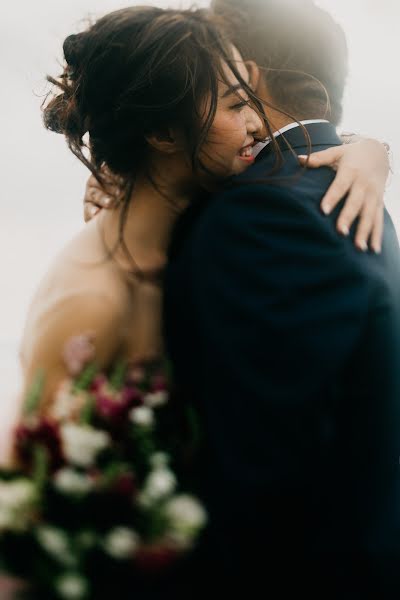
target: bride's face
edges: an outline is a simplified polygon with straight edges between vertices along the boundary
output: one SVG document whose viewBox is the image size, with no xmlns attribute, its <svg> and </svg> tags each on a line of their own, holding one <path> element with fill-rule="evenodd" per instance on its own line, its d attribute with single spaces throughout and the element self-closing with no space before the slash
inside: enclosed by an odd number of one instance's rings
<svg viewBox="0 0 400 600">
<path fill-rule="evenodd" d="M 261 119 L 253 108 L 245 103 L 250 99 L 226 63 L 223 67 L 227 83 L 220 81 L 219 85 L 217 110 L 206 140 L 202 147 L 199 157 L 205 167 L 215 175 L 217 179 L 222 179 L 230 176 L 239 174 L 246 170 L 255 161 L 251 151 L 256 138 L 260 136 L 263 126 Z M 234 48 L 234 58 L 237 70 L 245 82 L 249 83 L 249 74 L 245 64 L 238 51 Z M 205 115 L 207 110 L 208 99 L 205 104 Z"/>
</svg>

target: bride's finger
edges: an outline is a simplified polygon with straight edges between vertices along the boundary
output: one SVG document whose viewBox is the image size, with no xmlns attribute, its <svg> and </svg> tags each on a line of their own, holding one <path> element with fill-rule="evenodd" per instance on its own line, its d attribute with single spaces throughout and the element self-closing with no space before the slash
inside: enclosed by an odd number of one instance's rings
<svg viewBox="0 0 400 600">
<path fill-rule="evenodd" d="M 330 214 L 340 201 L 351 191 L 354 186 L 355 176 L 354 169 L 343 167 L 338 172 L 335 178 L 326 192 L 321 202 L 321 209 L 326 215 Z"/>
<path fill-rule="evenodd" d="M 88 179 L 86 183 L 85 196 L 85 200 L 91 201 L 96 203 L 97 199 L 103 196 L 117 197 L 120 192 L 120 188 L 116 182 L 106 182 L 102 185 L 92 174 Z"/>
<path fill-rule="evenodd" d="M 363 186 L 359 185 L 353 185 L 350 192 L 340 213 L 337 222 L 337 230 L 344 235 L 348 235 L 350 231 L 351 226 L 357 217 L 361 214 L 363 206 L 366 204 L 364 199 L 365 197 L 365 190 Z"/>
<path fill-rule="evenodd" d="M 344 151 L 344 146 L 335 146 L 325 150 L 312 153 L 309 155 L 299 155 L 298 157 L 301 164 L 303 165 L 307 164 L 308 167 L 313 168 L 318 168 L 322 166 L 329 166 L 332 168 L 336 169 L 338 161 L 343 157 Z"/>
<path fill-rule="evenodd" d="M 384 207 L 383 203 L 379 203 L 376 213 L 375 220 L 371 237 L 371 242 L 370 240 L 371 247 L 375 252 L 379 254 L 381 252 L 383 235 L 384 223 Z"/>
<path fill-rule="evenodd" d="M 368 201 L 363 205 L 357 228 L 355 239 L 355 244 L 357 248 L 363 251 L 367 251 L 368 247 L 368 241 L 372 233 L 374 225 L 377 210 L 377 206 L 378 202 L 373 203 L 372 201 Z"/>
</svg>

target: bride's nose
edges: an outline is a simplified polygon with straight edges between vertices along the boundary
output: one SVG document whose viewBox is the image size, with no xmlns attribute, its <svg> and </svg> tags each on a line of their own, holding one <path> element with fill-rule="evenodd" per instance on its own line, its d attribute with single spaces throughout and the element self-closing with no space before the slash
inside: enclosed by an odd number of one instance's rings
<svg viewBox="0 0 400 600">
<path fill-rule="evenodd" d="M 247 129 L 249 133 L 254 134 L 259 134 L 263 128 L 263 124 L 261 119 L 255 110 L 248 106 L 247 109 Z"/>
</svg>

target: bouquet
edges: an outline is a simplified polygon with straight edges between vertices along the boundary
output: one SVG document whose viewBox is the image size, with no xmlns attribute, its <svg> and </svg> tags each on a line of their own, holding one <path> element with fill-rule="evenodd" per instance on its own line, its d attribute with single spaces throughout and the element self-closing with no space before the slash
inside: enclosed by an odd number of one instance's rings
<svg viewBox="0 0 400 600">
<path fill-rule="evenodd" d="M 90 336 L 76 336 L 66 345 L 63 357 L 70 377 L 63 381 L 46 411 L 40 410 L 43 391 L 43 374 L 39 374 L 26 399 L 23 415 L 15 433 L 16 468 L 0 471 L 0 563 L 4 572 L 25 578 L 40 596 L 76 600 L 98 597 L 100 589 L 112 578 L 133 582 L 138 578 L 167 570 L 194 548 L 196 540 L 207 521 L 206 511 L 197 497 L 182 489 L 186 464 L 190 462 L 197 433 L 194 407 L 173 401 L 170 368 L 167 361 L 131 367 L 120 361 L 106 373 L 99 370 L 94 361 L 94 346 Z M 190 434 L 187 440 L 179 433 L 185 428 Z"/>
</svg>

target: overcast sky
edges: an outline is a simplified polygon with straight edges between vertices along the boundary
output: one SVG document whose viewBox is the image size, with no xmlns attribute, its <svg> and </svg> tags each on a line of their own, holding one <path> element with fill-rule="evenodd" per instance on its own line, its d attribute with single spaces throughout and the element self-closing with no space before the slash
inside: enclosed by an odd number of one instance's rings
<svg viewBox="0 0 400 600">
<path fill-rule="evenodd" d="M 0 72 L 3 80 L 0 102 L 1 133 L 0 272 L 2 277 L 0 323 L 0 378 L 3 399 L 5 390 L 14 388 L 17 382 L 16 351 L 27 306 L 37 283 L 57 250 L 82 224 L 82 197 L 87 174 L 84 168 L 68 151 L 62 137 L 45 131 L 41 123 L 40 106 L 45 89 L 44 80 L 45 73 L 58 74 L 63 38 L 79 29 L 80 20 L 89 14 L 94 16 L 125 6 L 130 3 L 106 0 L 16 0 L 3 9 L 0 24 Z M 397 59 L 400 54 L 399 30 L 400 4 L 395 0 L 320 0 L 319 4 L 331 11 L 345 28 L 350 46 L 351 75 L 346 95 L 344 119 L 342 129 L 355 131 L 383 139 L 391 144 L 396 158 L 396 170 L 387 198 L 387 204 L 400 232 L 400 185 L 399 181 L 400 123 L 398 112 L 400 104 L 399 79 Z M 164 6 L 186 6 L 192 2 L 161 1 L 151 3 Z"/>
</svg>

